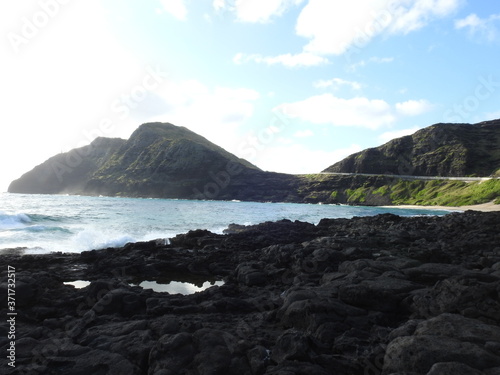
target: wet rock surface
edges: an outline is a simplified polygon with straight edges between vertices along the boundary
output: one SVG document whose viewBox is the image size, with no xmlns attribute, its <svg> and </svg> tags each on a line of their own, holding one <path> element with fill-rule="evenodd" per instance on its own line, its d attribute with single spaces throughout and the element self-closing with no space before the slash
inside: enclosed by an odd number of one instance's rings
<svg viewBox="0 0 500 375">
<path fill-rule="evenodd" d="M 16 268 L 16 368 L 3 365 L 2 373 L 11 374 L 187 375 L 224 374 L 292 375 L 311 374 L 403 374 L 424 375 L 447 374 L 500 374 L 500 213 L 468 212 L 444 216 L 403 218 L 392 214 L 350 219 L 324 219 L 317 225 L 299 222 L 282 221 L 249 227 L 231 226 L 224 236 L 200 230 L 176 236 L 167 244 L 163 241 L 129 244 L 124 247 L 73 254 L 20 255 L 15 252 L 0 255 L 0 315 L 7 317 L 7 264 Z M 184 280 L 199 284 L 208 279 L 224 280 L 225 284 L 188 295 L 163 293 L 137 286 L 140 281 Z M 7 324 L 1 324 L 0 346 L 8 349 Z M 80 290 L 63 282 L 86 279 L 90 284 Z"/>
</svg>

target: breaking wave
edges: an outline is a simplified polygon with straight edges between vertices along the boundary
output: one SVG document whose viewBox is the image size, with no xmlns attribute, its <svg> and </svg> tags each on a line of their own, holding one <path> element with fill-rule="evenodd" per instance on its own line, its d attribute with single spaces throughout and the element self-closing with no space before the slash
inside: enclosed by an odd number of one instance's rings
<svg viewBox="0 0 500 375">
<path fill-rule="evenodd" d="M 32 219 L 28 215 L 23 213 L 13 214 L 7 214 L 3 212 L 0 212 L 0 230 L 6 230 L 20 228 L 25 227 L 31 223 L 32 223 Z"/>
</svg>

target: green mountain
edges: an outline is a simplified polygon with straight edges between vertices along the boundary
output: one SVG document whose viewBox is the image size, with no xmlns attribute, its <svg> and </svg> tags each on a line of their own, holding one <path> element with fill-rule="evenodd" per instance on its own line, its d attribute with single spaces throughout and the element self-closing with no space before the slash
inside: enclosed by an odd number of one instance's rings
<svg viewBox="0 0 500 375">
<path fill-rule="evenodd" d="M 327 168 L 322 172 L 347 173 L 386 174 L 424 176 L 445 176 L 452 177 L 475 176 L 487 176 L 500 174 L 500 120 L 496 120 L 473 124 L 448 124 L 442 123 L 424 128 L 411 135 L 393 140 L 379 147 L 368 149 L 354 154 Z"/>
<path fill-rule="evenodd" d="M 127 141 L 120 139 L 98 138 L 88 146 L 54 156 L 13 182 L 7 191 L 17 193 L 110 195 L 182 198 L 191 196 L 215 179 L 225 185 L 228 178 L 249 170 L 258 171 L 257 167 L 244 160 L 240 159 L 195 133 L 185 128 L 166 123 L 147 123 L 139 127 Z M 212 186 L 207 192 L 215 191 Z"/>
<path fill-rule="evenodd" d="M 178 127 L 168 123 L 149 123 L 141 126 L 131 135 L 130 139 L 97 170 L 88 181 L 85 191 L 97 195 L 113 195 L 191 198 L 195 189 L 199 189 L 213 180 L 213 176 L 222 175 L 226 178 L 239 174 L 245 170 L 260 170 L 255 166 L 243 159 L 237 157 L 199 135 L 183 127 Z"/>
</svg>

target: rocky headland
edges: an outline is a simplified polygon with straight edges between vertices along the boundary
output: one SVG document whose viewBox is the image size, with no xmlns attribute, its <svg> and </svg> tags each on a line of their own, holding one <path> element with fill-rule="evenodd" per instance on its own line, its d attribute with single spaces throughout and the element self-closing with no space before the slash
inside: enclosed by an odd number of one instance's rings
<svg viewBox="0 0 500 375">
<path fill-rule="evenodd" d="M 8 265 L 15 267 L 16 290 L 15 369 L 6 365 L 5 351 L 2 363 L 2 374 L 192 375 L 225 374 L 280 375 L 366 374 L 399 375 L 500 375 L 500 213 L 467 211 L 439 217 L 402 217 L 390 214 L 349 219 L 324 219 L 317 225 L 301 222 L 283 221 L 248 227 L 231 225 L 223 236 L 199 229 L 168 240 L 161 240 L 75 254 L 22 255 L 18 249 L 1 255 L 0 313 L 7 318 Z M 141 288 L 138 283 L 145 280 L 163 282 L 167 280 L 189 280 L 198 284 L 206 280 L 223 280 L 224 284 L 191 295 L 171 294 Z M 9 347 L 6 324 L 2 324 L 0 347 Z M 91 283 L 80 290 L 64 282 L 85 280 Z"/>
</svg>

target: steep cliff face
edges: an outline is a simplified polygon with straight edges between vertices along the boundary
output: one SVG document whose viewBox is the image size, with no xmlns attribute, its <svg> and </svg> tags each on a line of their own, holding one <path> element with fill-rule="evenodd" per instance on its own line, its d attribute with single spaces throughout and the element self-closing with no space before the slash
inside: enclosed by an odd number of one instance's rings
<svg viewBox="0 0 500 375">
<path fill-rule="evenodd" d="M 30 194 L 84 194 L 87 182 L 94 172 L 103 166 L 107 161 L 125 142 L 125 140 L 119 139 L 103 138 L 101 137 L 94 140 L 90 145 L 75 149 L 68 152 L 59 154 L 47 160 L 11 183 L 8 189 L 8 192 Z"/>
<path fill-rule="evenodd" d="M 471 124 L 438 124 L 419 130 L 415 134 L 393 140 L 379 147 L 368 149 L 352 155 L 324 170 L 324 172 L 409 175 L 424 176 L 449 176 L 454 177 L 475 175 L 480 176 L 488 176 L 497 173 L 500 169 L 500 120 Z"/>
</svg>

